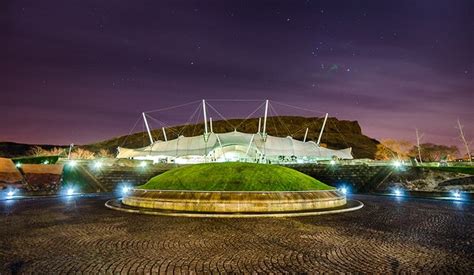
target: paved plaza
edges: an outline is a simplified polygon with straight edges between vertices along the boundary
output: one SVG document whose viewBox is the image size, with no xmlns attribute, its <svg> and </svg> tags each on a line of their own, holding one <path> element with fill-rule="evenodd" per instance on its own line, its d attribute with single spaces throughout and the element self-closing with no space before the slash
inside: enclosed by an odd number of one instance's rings
<svg viewBox="0 0 474 275">
<path fill-rule="evenodd" d="M 72 272 L 95 273 L 151 273 L 284 272 L 373 272 L 382 273 L 405 272 L 425 272 L 474 273 L 474 204 L 465 202 L 442 201 L 359 195 L 351 198 L 363 201 L 365 205 L 361 210 L 340 214 L 293 218 L 189 218 L 130 214 L 108 209 L 103 205 L 112 196 L 101 195 L 88 197 L 27 199 L 11 201 L 0 201 L 0 273 L 68 273 Z"/>
</svg>

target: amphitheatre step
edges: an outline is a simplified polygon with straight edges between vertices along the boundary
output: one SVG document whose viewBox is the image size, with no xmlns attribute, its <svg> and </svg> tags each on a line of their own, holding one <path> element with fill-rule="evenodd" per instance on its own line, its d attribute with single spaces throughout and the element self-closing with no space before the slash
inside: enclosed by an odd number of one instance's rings
<svg viewBox="0 0 474 275">
<path fill-rule="evenodd" d="M 56 192 L 58 191 L 60 186 L 63 170 L 63 164 L 22 164 L 21 169 L 27 183 L 26 189 L 33 192 L 37 191 Z"/>
<path fill-rule="evenodd" d="M 0 189 L 13 185 L 16 186 L 21 186 L 23 183 L 23 177 L 21 173 L 17 168 L 11 159 L 4 158 L 0 158 Z"/>
</svg>

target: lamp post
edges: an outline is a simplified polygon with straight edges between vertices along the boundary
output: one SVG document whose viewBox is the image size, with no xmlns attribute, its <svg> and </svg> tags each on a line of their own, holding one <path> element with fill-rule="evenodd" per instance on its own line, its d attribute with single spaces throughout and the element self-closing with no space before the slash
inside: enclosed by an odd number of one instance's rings
<svg viewBox="0 0 474 275">
<path fill-rule="evenodd" d="M 70 159 L 71 155 L 71 152 L 74 145 L 72 142 L 69 147 L 68 155 L 68 159 Z"/>
</svg>

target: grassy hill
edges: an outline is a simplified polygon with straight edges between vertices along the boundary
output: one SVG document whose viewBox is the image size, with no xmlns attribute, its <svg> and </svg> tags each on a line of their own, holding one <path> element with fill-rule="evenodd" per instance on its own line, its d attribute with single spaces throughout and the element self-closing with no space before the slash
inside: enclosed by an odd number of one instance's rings
<svg viewBox="0 0 474 275">
<path fill-rule="evenodd" d="M 293 191 L 316 190 L 332 190 L 333 188 L 313 178 L 295 170 L 285 167 L 275 165 L 246 163 L 209 163 L 205 164 L 199 164 L 175 168 L 153 178 L 145 184 L 137 187 L 142 189 L 175 190 L 214 191 Z"/>
<path fill-rule="evenodd" d="M 378 141 L 363 135 L 360 127 L 357 121 L 352 121 L 340 120 L 332 117 L 328 119 L 321 143 L 329 148 L 338 149 L 352 147 L 354 157 L 359 158 L 374 158 Z M 298 140 L 303 140 L 306 128 L 309 128 L 307 140 L 317 141 L 318 136 L 323 122 L 323 118 L 311 117 L 285 116 L 280 116 L 276 117 L 269 117 L 267 121 L 267 131 L 270 135 L 283 137 L 290 136 Z M 118 146 L 133 148 L 137 148 L 149 145 L 149 140 L 145 131 L 133 134 L 117 137 L 95 143 L 79 146 L 82 148 L 95 152 L 105 149 L 115 154 Z M 252 133 L 256 133 L 258 128 L 258 118 L 253 118 L 243 122 L 243 119 L 232 119 L 227 121 L 213 121 L 213 127 L 215 133 L 222 133 L 237 130 L 241 132 Z M 180 135 L 188 136 L 199 135 L 203 133 L 204 126 L 202 122 L 201 124 L 183 125 L 166 128 L 167 135 L 168 139 L 176 138 Z M 27 155 L 29 150 L 36 145 L 21 144 L 8 142 L 0 143 L 0 157 L 15 157 Z M 151 131 L 155 140 L 164 140 L 161 128 Z M 55 146 L 49 145 L 39 145 L 47 150 Z M 231 125 L 239 125 L 236 129 Z M 69 146 L 63 146 L 65 149 Z"/>
</svg>

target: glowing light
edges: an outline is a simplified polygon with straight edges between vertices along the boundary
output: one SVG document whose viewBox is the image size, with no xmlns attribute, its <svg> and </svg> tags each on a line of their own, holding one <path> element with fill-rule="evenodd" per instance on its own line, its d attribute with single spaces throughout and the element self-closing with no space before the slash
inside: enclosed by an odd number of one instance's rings
<svg viewBox="0 0 474 275">
<path fill-rule="evenodd" d="M 398 189 L 400 188 L 395 188 L 393 192 L 395 196 L 402 196 L 403 193 L 402 190 Z"/>
<path fill-rule="evenodd" d="M 67 189 L 66 193 L 68 196 L 72 196 L 74 193 L 74 188 L 71 187 Z"/>
<path fill-rule="evenodd" d="M 335 160 L 331 160 L 330 163 L 331 165 L 335 165 L 336 163 L 336 161 Z"/>
<path fill-rule="evenodd" d="M 455 190 L 450 193 L 452 193 L 452 197 L 457 200 L 461 199 L 461 192 L 459 190 Z"/>
<path fill-rule="evenodd" d="M 345 187 L 341 187 L 339 190 L 344 194 L 346 195 L 348 193 L 348 189 Z"/>
<path fill-rule="evenodd" d="M 131 188 L 129 186 L 126 186 L 122 187 L 122 192 L 123 194 L 127 194 L 130 190 Z"/>
<path fill-rule="evenodd" d="M 102 162 L 98 161 L 96 162 L 95 162 L 94 166 L 96 169 L 100 169 L 102 166 Z"/>
<path fill-rule="evenodd" d="M 403 164 L 401 161 L 397 160 L 395 162 L 394 160 L 393 166 L 395 166 L 397 168 L 401 167 Z"/>
<path fill-rule="evenodd" d="M 77 164 L 78 163 L 74 160 L 72 160 L 68 162 L 68 165 L 71 167 L 75 167 Z"/>
<path fill-rule="evenodd" d="M 23 165 L 19 162 L 14 165 L 18 168 L 19 168 Z"/>
<path fill-rule="evenodd" d="M 140 163 L 140 167 L 142 167 L 142 168 L 147 166 L 147 162 L 143 161 Z"/>
<path fill-rule="evenodd" d="M 16 190 L 11 190 L 7 192 L 7 198 L 9 199 L 13 198 L 14 194 L 15 194 Z"/>
<path fill-rule="evenodd" d="M 45 164 L 49 164 L 49 162 L 50 161 L 46 160 L 42 163 Z"/>
</svg>

